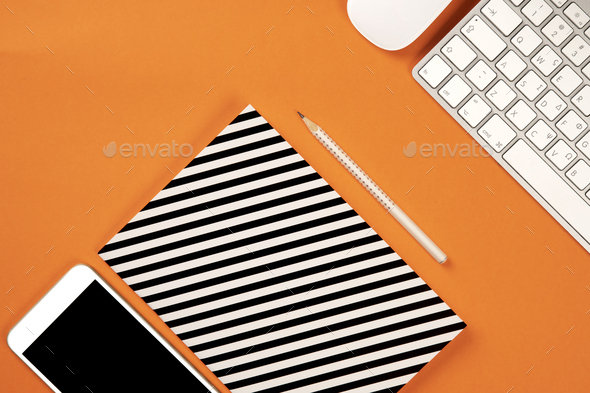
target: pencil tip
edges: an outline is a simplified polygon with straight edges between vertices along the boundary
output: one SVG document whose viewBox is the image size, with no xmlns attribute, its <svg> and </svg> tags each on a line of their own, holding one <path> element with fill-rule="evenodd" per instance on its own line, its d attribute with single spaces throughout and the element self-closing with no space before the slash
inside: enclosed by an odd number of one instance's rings
<svg viewBox="0 0 590 393">
<path fill-rule="evenodd" d="M 304 116 L 304 115 L 299 112 L 297 112 L 303 120 Z"/>
</svg>

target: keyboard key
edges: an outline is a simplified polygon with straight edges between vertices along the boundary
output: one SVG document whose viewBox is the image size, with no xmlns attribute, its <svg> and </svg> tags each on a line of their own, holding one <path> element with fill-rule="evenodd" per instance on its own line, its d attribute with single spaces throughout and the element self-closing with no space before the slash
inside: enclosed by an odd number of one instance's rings
<svg viewBox="0 0 590 393">
<path fill-rule="evenodd" d="M 562 170 L 568 165 L 577 157 L 577 153 L 568 145 L 562 140 L 559 140 L 556 144 L 547 151 L 545 155 L 552 161 L 559 170 Z"/>
<path fill-rule="evenodd" d="M 529 70 L 525 75 L 515 86 L 531 101 L 538 97 L 538 95 L 548 86 L 533 70 Z"/>
<path fill-rule="evenodd" d="M 499 80 L 486 94 L 486 96 L 499 110 L 503 111 L 517 96 L 517 95 L 503 80 Z"/>
<path fill-rule="evenodd" d="M 549 76 L 563 61 L 556 52 L 551 49 L 548 45 L 545 45 L 537 55 L 532 58 L 531 61 L 545 76 Z"/>
<path fill-rule="evenodd" d="M 571 101 L 585 116 L 590 116 L 590 86 L 586 85 L 573 97 Z"/>
<path fill-rule="evenodd" d="M 554 4 L 558 7 L 559 7 L 563 6 L 566 2 L 568 0 L 551 0 L 553 4 Z"/>
<path fill-rule="evenodd" d="M 561 51 L 570 59 L 574 65 L 579 66 L 590 56 L 590 46 L 577 34 Z"/>
<path fill-rule="evenodd" d="M 523 0 L 511 0 L 511 1 L 515 6 L 519 6 L 525 1 Z"/>
<path fill-rule="evenodd" d="M 480 60 L 466 73 L 467 78 L 480 90 L 485 89 L 492 81 L 497 75 L 484 61 Z"/>
<path fill-rule="evenodd" d="M 474 16 L 461 30 L 461 31 L 473 45 L 481 51 L 488 60 L 493 61 L 508 45 L 478 16 Z"/>
<path fill-rule="evenodd" d="M 543 0 L 532 0 L 522 9 L 522 12 L 535 26 L 539 26 L 554 10 Z"/>
<path fill-rule="evenodd" d="M 582 84 L 583 80 L 580 76 L 567 65 L 566 65 L 550 80 L 564 95 L 569 96 L 577 88 Z"/>
<path fill-rule="evenodd" d="M 514 51 L 510 50 L 496 64 L 496 68 L 497 68 L 512 82 L 520 73 L 526 69 L 527 65 Z"/>
<path fill-rule="evenodd" d="M 528 126 L 532 122 L 536 116 L 536 112 L 533 111 L 523 100 L 519 100 L 506 114 L 507 118 L 520 130 L 522 130 Z"/>
<path fill-rule="evenodd" d="M 582 28 L 590 21 L 590 17 L 575 3 L 571 3 L 564 11 L 564 13 L 577 27 Z"/>
<path fill-rule="evenodd" d="M 511 41 L 519 50 L 524 56 L 529 56 L 542 42 L 542 38 L 533 31 L 530 26 L 526 25 L 513 37 Z"/>
<path fill-rule="evenodd" d="M 557 211 L 559 215 L 573 227 L 584 238 L 590 242 L 590 205 L 586 202 L 530 147 L 523 140 L 519 140 L 503 155 L 505 161 L 551 206 Z"/>
<path fill-rule="evenodd" d="M 461 79 L 458 75 L 454 75 L 439 91 L 439 93 L 443 98 L 450 106 L 454 108 L 470 93 L 472 89 L 468 86 L 466 82 Z"/>
<path fill-rule="evenodd" d="M 569 37 L 573 32 L 573 29 L 558 15 L 557 15 L 542 29 L 542 33 L 555 45 L 558 46 L 562 44 L 568 36 Z"/>
<path fill-rule="evenodd" d="M 440 56 L 434 54 L 434 57 L 420 69 L 419 73 L 424 79 L 432 88 L 436 88 L 452 71 L 451 67 L 444 62 Z"/>
<path fill-rule="evenodd" d="M 440 51 L 462 72 L 477 56 L 475 52 L 458 36 L 454 36 Z"/>
<path fill-rule="evenodd" d="M 506 36 L 510 35 L 522 21 L 518 14 L 502 0 L 490 0 L 481 10 L 484 15 Z"/>
<path fill-rule="evenodd" d="M 574 111 L 570 110 L 563 118 L 556 123 L 557 128 L 570 140 L 573 140 L 579 136 L 587 127 L 587 123 Z"/>
<path fill-rule="evenodd" d="M 567 104 L 551 89 L 542 99 L 537 102 L 536 106 L 551 122 L 561 113 L 567 108 Z"/>
<path fill-rule="evenodd" d="M 451 67 L 449 67 L 439 55 L 435 55 L 431 60 L 422 67 L 418 73 L 433 89 L 439 85 L 452 71 Z"/>
<path fill-rule="evenodd" d="M 459 111 L 460 116 L 464 118 L 471 127 L 475 127 L 491 112 L 491 108 L 477 95 L 474 95 Z"/>
<path fill-rule="evenodd" d="M 566 173 L 567 177 L 581 190 L 584 190 L 590 183 L 590 166 L 584 161 L 580 160 Z"/>
<path fill-rule="evenodd" d="M 543 150 L 550 142 L 554 140 L 557 135 L 545 122 L 544 120 L 538 120 L 525 135 L 539 150 Z"/>
<path fill-rule="evenodd" d="M 478 134 L 497 152 L 499 152 L 516 137 L 516 133 L 499 115 L 495 114 L 479 129 Z"/>
<path fill-rule="evenodd" d="M 586 157 L 590 159 L 590 133 L 587 133 L 583 138 L 579 140 L 576 146 Z"/>
<path fill-rule="evenodd" d="M 590 63 L 588 64 L 582 69 L 582 73 L 588 77 L 589 79 L 590 77 Z"/>
</svg>

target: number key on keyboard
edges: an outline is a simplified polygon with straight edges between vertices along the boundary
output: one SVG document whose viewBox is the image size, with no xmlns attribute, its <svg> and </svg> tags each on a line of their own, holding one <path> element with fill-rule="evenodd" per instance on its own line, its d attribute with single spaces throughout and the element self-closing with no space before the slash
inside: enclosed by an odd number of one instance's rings
<svg viewBox="0 0 590 393">
<path fill-rule="evenodd" d="M 522 9 L 522 13 L 536 26 L 539 26 L 553 11 L 551 7 L 543 0 L 532 0 Z"/>
<path fill-rule="evenodd" d="M 574 65 L 579 66 L 590 56 L 590 46 L 577 34 L 561 51 L 571 60 Z"/>
<path fill-rule="evenodd" d="M 533 127 L 527 131 L 526 136 L 539 150 L 543 150 L 556 136 L 556 134 L 542 119 L 537 121 Z"/>
<path fill-rule="evenodd" d="M 511 42 L 519 49 L 524 56 L 529 56 L 542 42 L 542 38 L 533 31 L 530 26 L 526 25 L 512 38 Z"/>
<path fill-rule="evenodd" d="M 510 35 L 522 21 L 522 18 L 515 12 L 502 0 L 490 0 L 481 10 L 484 15 L 506 36 Z"/>
<path fill-rule="evenodd" d="M 585 189 L 590 183 L 590 166 L 586 163 L 580 159 L 566 174 L 571 181 L 581 190 Z"/>
<path fill-rule="evenodd" d="M 559 170 L 562 170 L 569 164 L 577 157 L 577 153 L 562 140 L 559 140 L 556 144 L 547 151 L 545 155 L 552 161 Z"/>
<path fill-rule="evenodd" d="M 557 15 L 542 29 L 542 33 L 555 45 L 558 46 L 562 44 L 568 36 L 569 37 L 573 32 L 573 29 L 558 15 Z"/>
<path fill-rule="evenodd" d="M 478 16 L 474 16 L 460 31 L 468 38 L 468 40 L 480 50 L 488 60 L 493 61 L 508 45 Z"/>
<path fill-rule="evenodd" d="M 505 109 L 517 96 L 517 95 L 503 80 L 499 80 L 486 94 L 486 97 L 501 111 Z"/>
</svg>

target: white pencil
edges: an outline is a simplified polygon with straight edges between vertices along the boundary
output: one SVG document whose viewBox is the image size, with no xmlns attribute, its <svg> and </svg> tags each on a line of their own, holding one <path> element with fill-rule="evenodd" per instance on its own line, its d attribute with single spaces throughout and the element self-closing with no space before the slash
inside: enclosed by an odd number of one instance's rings
<svg viewBox="0 0 590 393">
<path fill-rule="evenodd" d="M 447 256 L 417 225 L 403 212 L 401 208 L 392 201 L 364 171 L 333 141 L 322 128 L 297 111 L 306 125 L 312 133 L 334 156 L 380 203 L 424 248 L 438 263 L 442 264 L 447 260 Z"/>
</svg>

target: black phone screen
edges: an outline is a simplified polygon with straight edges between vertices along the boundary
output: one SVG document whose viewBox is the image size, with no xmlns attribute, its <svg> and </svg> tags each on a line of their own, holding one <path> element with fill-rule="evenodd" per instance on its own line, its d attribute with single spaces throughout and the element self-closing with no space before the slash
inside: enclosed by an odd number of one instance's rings
<svg viewBox="0 0 590 393">
<path fill-rule="evenodd" d="M 117 392 L 185 392 L 204 393 L 210 391 L 114 298 L 97 281 L 93 281 L 67 309 L 24 351 L 24 356 L 49 380 L 63 393 L 78 392 L 96 393 Z"/>
</svg>

